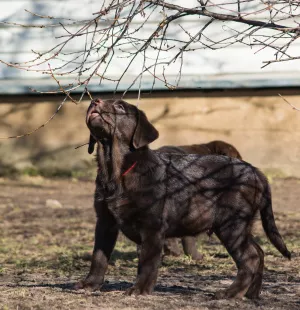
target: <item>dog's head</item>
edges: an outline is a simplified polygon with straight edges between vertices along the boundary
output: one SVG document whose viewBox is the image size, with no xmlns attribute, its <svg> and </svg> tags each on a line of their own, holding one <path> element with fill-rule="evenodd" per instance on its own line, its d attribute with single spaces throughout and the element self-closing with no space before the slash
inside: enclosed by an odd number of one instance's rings
<svg viewBox="0 0 300 310">
<path fill-rule="evenodd" d="M 131 148 L 138 149 L 149 144 L 158 138 L 158 132 L 148 120 L 145 114 L 135 106 L 128 103 L 122 100 L 110 100 L 95 99 L 91 103 L 87 111 L 86 119 L 86 123 L 91 133 L 89 146 L 88 150 L 90 154 L 93 152 L 96 141 L 112 141 L 115 136 L 123 144 L 125 144 Z"/>
</svg>

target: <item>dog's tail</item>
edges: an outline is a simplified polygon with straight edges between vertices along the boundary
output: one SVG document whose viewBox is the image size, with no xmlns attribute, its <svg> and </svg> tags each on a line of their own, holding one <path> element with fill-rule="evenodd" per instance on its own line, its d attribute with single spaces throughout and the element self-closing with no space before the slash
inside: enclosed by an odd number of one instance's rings
<svg viewBox="0 0 300 310">
<path fill-rule="evenodd" d="M 271 242 L 281 254 L 289 259 L 291 259 L 291 254 L 287 248 L 276 226 L 273 212 L 272 207 L 271 190 L 269 185 L 267 181 L 267 185 L 264 197 L 265 202 L 264 206 L 260 211 L 262 223 L 265 232 L 267 236 Z"/>
</svg>

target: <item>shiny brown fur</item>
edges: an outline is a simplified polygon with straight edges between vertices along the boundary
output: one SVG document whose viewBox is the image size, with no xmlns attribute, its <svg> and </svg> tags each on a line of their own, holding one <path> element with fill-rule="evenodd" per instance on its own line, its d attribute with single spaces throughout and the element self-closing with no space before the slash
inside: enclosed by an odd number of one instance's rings
<svg viewBox="0 0 300 310">
<path fill-rule="evenodd" d="M 202 144 L 198 144 L 179 146 L 164 146 L 156 150 L 158 151 L 168 153 L 190 154 L 209 155 L 223 155 L 235 158 L 242 159 L 241 155 L 236 148 L 232 145 L 223 141 L 217 140 L 208 143 Z M 185 255 L 189 256 L 194 260 L 199 261 L 203 259 L 202 254 L 198 252 L 197 247 L 197 236 L 187 236 L 182 238 L 181 237 L 181 241 Z M 170 238 L 165 240 L 164 249 L 164 255 L 171 256 L 179 256 L 181 252 L 179 248 L 177 238 Z"/>
<path fill-rule="evenodd" d="M 286 257 L 290 258 L 291 254 L 287 249 L 276 227 L 272 210 L 270 189 L 266 178 L 259 170 L 249 164 L 238 159 L 217 155 L 200 156 L 196 155 L 169 154 L 150 150 L 147 145 L 158 138 L 158 132 L 148 120 L 145 114 L 136 107 L 121 100 L 97 100 L 93 100 L 87 112 L 86 121 L 91 133 L 89 152 L 93 151 L 93 145 L 97 143 L 98 172 L 96 183 L 94 206 L 97 214 L 97 221 L 95 233 L 95 243 L 90 272 L 85 279 L 77 284 L 75 288 L 86 288 L 97 289 L 101 287 L 111 254 L 113 250 L 120 230 L 130 239 L 141 246 L 136 284 L 127 291 L 128 294 L 150 294 L 154 288 L 157 278 L 165 238 L 191 236 L 210 230 L 214 232 L 224 245 L 236 264 L 238 271 L 236 279 L 228 288 L 217 294 L 217 297 L 228 298 L 242 297 L 257 298 L 261 289 L 263 269 L 263 252 L 252 236 L 251 231 L 256 214 L 260 212 L 264 229 L 272 244 Z"/>
</svg>

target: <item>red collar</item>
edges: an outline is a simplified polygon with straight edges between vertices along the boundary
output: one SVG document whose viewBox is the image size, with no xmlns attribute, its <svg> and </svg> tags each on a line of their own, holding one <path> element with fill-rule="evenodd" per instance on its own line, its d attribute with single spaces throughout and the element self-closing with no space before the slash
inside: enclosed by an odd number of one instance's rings
<svg viewBox="0 0 300 310">
<path fill-rule="evenodd" d="M 132 166 L 127 169 L 122 175 L 123 176 L 125 176 L 127 174 L 136 166 L 137 162 L 134 162 Z"/>
</svg>

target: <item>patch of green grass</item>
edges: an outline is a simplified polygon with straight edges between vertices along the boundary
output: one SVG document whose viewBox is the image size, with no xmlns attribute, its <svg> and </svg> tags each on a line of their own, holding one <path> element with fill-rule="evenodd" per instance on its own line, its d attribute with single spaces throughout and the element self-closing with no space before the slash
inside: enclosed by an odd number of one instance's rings
<svg viewBox="0 0 300 310">
<path fill-rule="evenodd" d="M 263 172 L 266 176 L 270 184 L 272 184 L 275 178 L 282 179 L 286 178 L 287 176 L 281 169 L 275 168 L 266 168 L 268 169 L 263 169 Z"/>
<path fill-rule="evenodd" d="M 37 168 L 33 166 L 31 167 L 27 167 L 21 170 L 20 173 L 23 175 L 32 176 L 36 176 L 41 175 L 41 173 L 38 168 Z"/>
<path fill-rule="evenodd" d="M 8 259 L 4 261 L 4 265 L 11 266 L 18 271 L 26 272 L 30 273 L 35 272 L 43 273 L 54 274 L 61 276 L 69 275 L 73 273 L 83 262 L 79 257 L 78 251 L 74 251 L 70 249 L 67 250 L 63 249 L 57 249 L 50 254 L 51 251 L 46 251 L 37 253 L 31 252 L 29 257 L 20 252 L 12 258 Z"/>
<path fill-rule="evenodd" d="M 42 176 L 48 178 L 70 178 L 79 179 L 94 180 L 96 176 L 97 170 L 94 166 L 82 168 L 74 169 L 62 169 L 53 167 L 51 168 L 41 168 L 34 166 L 27 167 L 22 169 L 17 169 L 12 166 L 5 166 L 0 163 L 0 177 L 15 178 L 21 176 L 31 176 L 33 177 L 38 176 Z"/>
</svg>

